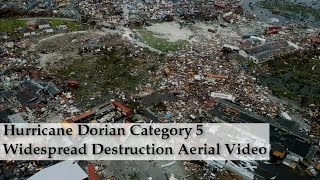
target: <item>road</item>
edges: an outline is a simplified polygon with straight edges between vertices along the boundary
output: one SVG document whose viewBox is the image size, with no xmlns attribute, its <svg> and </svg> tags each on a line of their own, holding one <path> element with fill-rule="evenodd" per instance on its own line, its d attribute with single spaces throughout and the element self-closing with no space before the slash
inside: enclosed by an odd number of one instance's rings
<svg viewBox="0 0 320 180">
<path fill-rule="evenodd" d="M 77 21 L 77 19 L 69 18 L 59 18 L 45 17 L 36 17 L 32 18 L 21 18 L 17 20 L 21 20 L 34 21 L 36 20 L 39 19 L 44 19 L 49 20 L 54 19 L 66 21 Z"/>
</svg>

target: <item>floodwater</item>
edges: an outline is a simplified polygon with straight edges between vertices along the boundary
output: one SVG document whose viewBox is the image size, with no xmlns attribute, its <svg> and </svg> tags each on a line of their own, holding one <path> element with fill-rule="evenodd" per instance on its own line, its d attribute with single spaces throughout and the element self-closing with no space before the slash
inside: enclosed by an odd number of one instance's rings
<svg viewBox="0 0 320 180">
<path fill-rule="evenodd" d="M 282 25 L 284 26 L 290 24 L 298 24 L 307 25 L 313 27 L 319 27 L 320 25 L 320 21 L 315 19 L 313 16 L 307 17 L 303 17 L 303 14 L 299 14 L 299 13 L 295 14 L 295 16 L 286 16 L 279 14 L 272 14 L 272 11 L 268 9 L 258 7 L 257 5 L 254 5 L 254 9 L 249 8 L 249 3 L 252 2 L 253 4 L 257 4 L 259 2 L 264 0 L 242 0 L 242 3 L 245 10 L 252 13 L 254 15 L 260 20 L 262 21 L 271 23 L 275 25 Z M 317 9 L 320 11 L 320 1 L 318 0 L 286 0 L 286 2 L 293 3 L 299 5 L 303 5 Z"/>
</svg>

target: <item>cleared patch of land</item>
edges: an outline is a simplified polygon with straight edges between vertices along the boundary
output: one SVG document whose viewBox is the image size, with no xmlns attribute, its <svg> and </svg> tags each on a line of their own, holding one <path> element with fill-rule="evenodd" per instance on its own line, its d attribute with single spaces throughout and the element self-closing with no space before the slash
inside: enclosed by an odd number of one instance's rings
<svg viewBox="0 0 320 180">
<path fill-rule="evenodd" d="M 181 40 L 187 40 L 188 42 L 188 38 L 193 35 L 192 31 L 186 27 L 181 27 L 178 23 L 174 22 L 163 22 L 165 23 L 160 23 L 154 24 L 151 26 L 144 27 L 149 31 L 155 33 L 155 36 L 161 38 L 166 39 L 170 42 L 175 42 Z"/>
<path fill-rule="evenodd" d="M 90 98 L 97 98 L 103 96 L 109 95 L 116 91 L 123 91 L 134 90 L 139 84 L 147 82 L 149 75 L 148 71 L 153 70 L 157 67 L 161 59 L 160 55 L 157 54 L 144 49 L 136 48 L 132 47 L 132 45 L 115 37 L 111 36 L 106 37 L 98 34 L 90 33 L 82 33 L 81 36 L 74 34 L 68 34 L 64 36 L 61 36 L 43 41 L 38 45 L 37 49 L 44 49 L 63 55 L 64 58 L 49 64 L 47 68 L 49 72 L 62 81 L 72 80 L 76 80 L 80 82 L 80 87 L 74 91 L 79 102 L 90 102 Z M 107 49 L 102 49 L 98 54 L 93 52 L 84 53 L 81 55 L 77 54 L 82 45 L 93 44 L 100 44 L 102 48 L 104 45 Z M 98 40 L 95 42 L 88 42 L 86 39 L 94 38 Z M 59 45 L 60 43 L 64 43 L 64 50 Z M 72 56 L 69 54 L 75 54 Z"/>
<path fill-rule="evenodd" d="M 135 30 L 139 33 L 143 40 L 145 44 L 146 44 L 154 48 L 164 52 L 174 52 L 185 49 L 187 47 L 188 43 L 188 41 L 186 40 L 179 40 L 172 42 L 167 39 L 160 36 L 160 35 L 142 28 L 138 29 Z"/>
<path fill-rule="evenodd" d="M 104 36 L 97 33 L 94 33 L 85 31 L 81 31 L 79 32 L 73 32 L 65 34 L 59 34 L 48 37 L 43 39 L 39 41 L 36 47 L 36 50 L 41 52 L 42 51 L 46 51 L 62 53 L 77 52 L 82 45 L 87 42 L 91 39 L 95 39 L 96 38 L 98 39 L 103 37 Z"/>
<path fill-rule="evenodd" d="M 80 88 L 75 90 L 76 97 L 86 102 L 91 98 L 111 94 L 112 91 L 117 90 L 123 91 L 132 90 L 139 84 L 142 83 L 148 79 L 148 71 L 155 67 L 157 60 L 156 56 L 149 55 L 142 53 L 140 57 L 129 57 L 130 53 L 131 53 L 129 49 L 115 48 L 113 50 L 107 51 L 102 55 L 91 56 L 93 55 L 82 56 L 81 58 L 67 59 L 63 59 L 58 62 L 59 66 L 52 64 L 49 71 L 51 72 L 60 79 L 67 80 L 77 80 L 81 83 Z"/>
</svg>

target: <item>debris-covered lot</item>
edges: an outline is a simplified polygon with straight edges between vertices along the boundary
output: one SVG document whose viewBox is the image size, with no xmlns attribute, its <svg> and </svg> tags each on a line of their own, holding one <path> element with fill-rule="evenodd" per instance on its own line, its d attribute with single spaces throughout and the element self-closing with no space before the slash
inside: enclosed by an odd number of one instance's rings
<svg viewBox="0 0 320 180">
<path fill-rule="evenodd" d="M 261 82 L 267 84 L 276 95 L 282 96 L 299 102 L 303 101 L 303 97 L 307 98 L 307 103 L 317 105 L 320 101 L 319 96 L 320 88 L 320 73 L 316 68 L 320 66 L 319 56 L 320 51 L 316 50 L 312 50 L 308 51 L 303 51 L 277 58 L 273 61 L 268 62 L 264 67 L 268 66 L 270 74 L 262 77 Z"/>
<path fill-rule="evenodd" d="M 126 42 L 121 40 L 114 41 L 116 37 L 103 37 L 100 39 L 96 39 L 96 42 L 90 42 L 74 36 L 75 39 L 71 40 L 71 42 L 82 41 L 80 46 L 75 43 L 71 45 L 67 45 L 58 51 L 63 51 L 78 52 L 74 57 L 69 56 L 53 63 L 48 66 L 49 71 L 58 78 L 62 80 L 76 80 L 81 83 L 80 87 L 76 90 L 76 96 L 80 98 L 85 102 L 92 98 L 97 98 L 109 94 L 113 94 L 113 91 L 125 91 L 134 90 L 139 84 L 144 83 L 148 80 L 149 73 L 155 69 L 161 61 L 161 56 L 146 49 L 134 47 Z M 41 47 L 49 51 L 54 51 L 54 45 L 50 43 L 49 47 Z M 64 36 L 60 38 L 64 40 Z"/>
</svg>

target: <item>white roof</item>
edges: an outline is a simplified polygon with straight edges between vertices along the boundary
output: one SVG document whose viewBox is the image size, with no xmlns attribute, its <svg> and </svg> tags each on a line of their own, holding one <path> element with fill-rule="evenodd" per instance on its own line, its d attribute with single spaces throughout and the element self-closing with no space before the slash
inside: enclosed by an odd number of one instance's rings
<svg viewBox="0 0 320 180">
<path fill-rule="evenodd" d="M 211 95 L 211 97 L 216 98 L 226 99 L 231 101 L 235 101 L 235 97 L 230 94 L 218 93 L 212 92 Z"/>
<path fill-rule="evenodd" d="M 29 180 L 82 180 L 88 178 L 88 176 L 80 166 L 74 161 L 64 161 L 44 169 L 35 174 L 28 179 Z"/>
<path fill-rule="evenodd" d="M 292 120 L 292 119 L 287 112 L 282 112 L 281 115 L 282 117 L 288 120 Z"/>
<path fill-rule="evenodd" d="M 229 48 L 233 50 L 240 50 L 240 48 L 238 47 L 227 44 L 224 44 L 223 47 L 225 48 Z"/>
<path fill-rule="evenodd" d="M 23 118 L 20 113 L 18 113 L 16 114 L 7 116 L 7 117 L 11 123 L 26 123 L 26 122 Z"/>
</svg>

